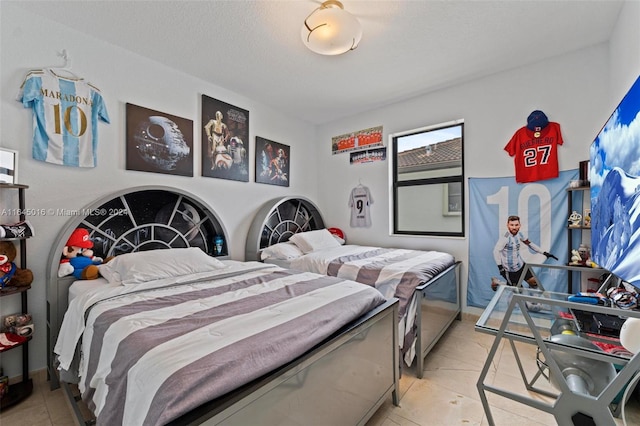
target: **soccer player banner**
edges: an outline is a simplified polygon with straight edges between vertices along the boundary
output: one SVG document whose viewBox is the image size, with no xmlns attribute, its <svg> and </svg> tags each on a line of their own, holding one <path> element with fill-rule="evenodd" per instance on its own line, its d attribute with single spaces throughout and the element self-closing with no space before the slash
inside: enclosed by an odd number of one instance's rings
<svg viewBox="0 0 640 426">
<path fill-rule="evenodd" d="M 467 288 L 467 306 L 486 307 L 494 295 L 491 285 L 492 277 L 496 277 L 502 281 L 507 281 L 500 274 L 494 255 L 494 249 L 500 237 L 508 233 L 507 223 L 510 216 L 520 216 L 520 233 L 541 250 L 539 254 L 524 244 L 520 244 L 520 254 L 525 263 L 566 265 L 569 251 L 567 244 L 567 189 L 570 180 L 578 179 L 578 169 L 560 172 L 558 178 L 523 184 L 516 183 L 514 177 L 496 178 L 469 178 L 470 207 L 469 268 Z M 535 272 L 546 291 L 567 292 L 567 270 L 537 267 Z M 546 256 L 543 252 L 555 255 L 559 260 Z"/>
</svg>

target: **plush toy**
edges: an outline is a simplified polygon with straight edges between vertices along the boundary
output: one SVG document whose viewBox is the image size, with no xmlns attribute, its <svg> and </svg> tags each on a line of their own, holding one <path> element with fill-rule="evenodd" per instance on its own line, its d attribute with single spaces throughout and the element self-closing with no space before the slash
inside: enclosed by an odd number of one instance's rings
<svg viewBox="0 0 640 426">
<path fill-rule="evenodd" d="M 58 276 L 62 277 L 73 274 L 77 279 L 90 280 L 98 278 L 99 274 L 97 265 L 103 264 L 103 259 L 94 255 L 92 248 L 93 244 L 86 229 L 78 228 L 73 231 L 62 251 L 62 258 L 59 265 Z"/>
<path fill-rule="evenodd" d="M 29 286 L 33 281 L 33 275 L 31 270 L 17 267 L 14 262 L 17 255 L 17 251 L 15 245 L 10 241 L 0 241 L 0 279 L 1 287 L 10 286 Z"/>
</svg>

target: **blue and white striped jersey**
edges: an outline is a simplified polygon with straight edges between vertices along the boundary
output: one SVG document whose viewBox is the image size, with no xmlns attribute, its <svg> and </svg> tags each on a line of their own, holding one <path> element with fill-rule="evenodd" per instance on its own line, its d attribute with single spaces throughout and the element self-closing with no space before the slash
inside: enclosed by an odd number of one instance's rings
<svg viewBox="0 0 640 426">
<path fill-rule="evenodd" d="M 109 118 L 105 104 L 99 90 L 81 78 L 74 79 L 59 76 L 51 68 L 28 72 L 16 98 L 26 107 L 33 109 L 33 128 L 34 132 L 32 154 L 34 159 L 57 164 L 76 167 L 95 167 L 97 154 L 98 132 L 98 119 L 109 124 Z"/>
<path fill-rule="evenodd" d="M 520 232 L 513 236 L 509 231 L 506 231 L 498 240 L 494 248 L 494 259 L 497 265 L 502 265 L 509 272 L 515 272 L 520 270 L 524 265 L 524 261 L 520 254 L 521 244 L 538 253 L 543 253 L 542 249 L 532 242 L 531 242 Z"/>
</svg>

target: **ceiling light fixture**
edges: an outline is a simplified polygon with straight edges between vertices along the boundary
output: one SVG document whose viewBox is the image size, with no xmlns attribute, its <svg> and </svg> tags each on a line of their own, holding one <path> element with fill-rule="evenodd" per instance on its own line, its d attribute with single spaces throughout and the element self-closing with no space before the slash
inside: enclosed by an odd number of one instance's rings
<svg viewBox="0 0 640 426">
<path fill-rule="evenodd" d="M 355 17 L 345 10 L 341 2 L 336 0 L 328 0 L 324 2 L 307 17 L 301 30 L 301 36 L 304 43 L 309 49 L 316 53 L 324 55 L 338 55 L 355 49 L 358 45 L 362 37 L 362 27 L 359 21 Z"/>
</svg>

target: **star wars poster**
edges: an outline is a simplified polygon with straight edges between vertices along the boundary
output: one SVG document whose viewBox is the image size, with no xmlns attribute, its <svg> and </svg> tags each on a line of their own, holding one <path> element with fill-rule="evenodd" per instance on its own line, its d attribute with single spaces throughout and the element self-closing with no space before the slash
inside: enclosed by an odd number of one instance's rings
<svg viewBox="0 0 640 426">
<path fill-rule="evenodd" d="M 245 110 L 207 96 L 203 94 L 202 99 L 202 176 L 248 182 L 249 178 L 248 168 L 249 160 L 249 152 L 246 145 L 249 133 L 249 112 Z"/>
<path fill-rule="evenodd" d="M 256 161 L 255 182 L 288 187 L 290 179 L 290 147 L 283 144 L 265 139 L 257 136 L 256 139 Z"/>
<path fill-rule="evenodd" d="M 126 169 L 131 170 L 187 176 L 193 176 L 193 121 L 172 115 L 127 103 L 126 108 Z"/>
</svg>

